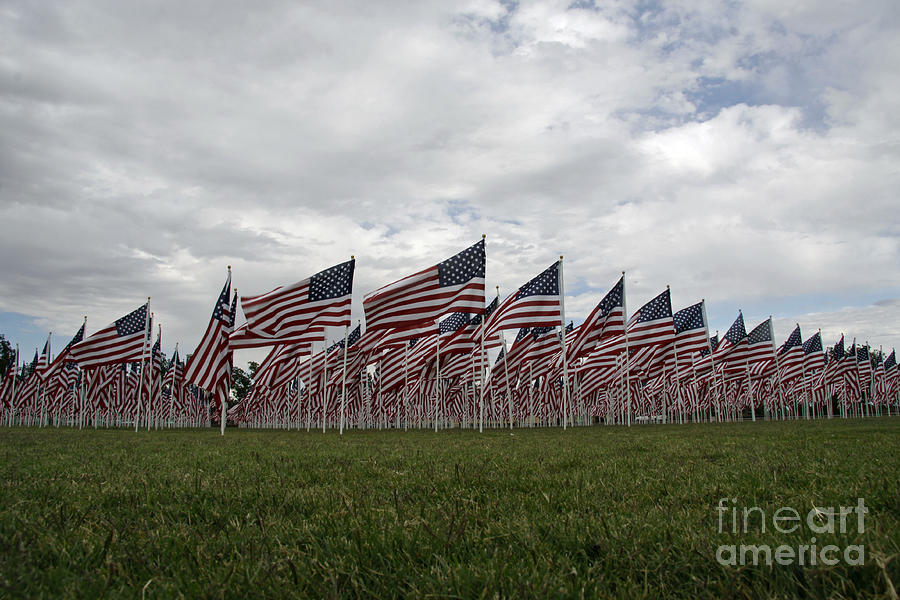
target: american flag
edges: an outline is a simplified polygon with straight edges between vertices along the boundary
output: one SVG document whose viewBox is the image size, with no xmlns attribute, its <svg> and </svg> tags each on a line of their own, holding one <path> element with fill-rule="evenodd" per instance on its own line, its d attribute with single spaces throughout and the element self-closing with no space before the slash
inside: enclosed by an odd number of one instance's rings
<svg viewBox="0 0 900 600">
<path fill-rule="evenodd" d="M 624 309 L 624 274 L 618 282 L 596 306 L 581 325 L 577 335 L 573 340 L 570 346 L 567 342 L 567 358 L 569 362 L 586 355 L 590 354 L 601 340 L 607 338 L 622 334 L 625 330 Z"/>
<path fill-rule="evenodd" d="M 95 367 L 103 365 L 139 360 L 149 340 L 148 315 L 148 303 L 140 307 L 84 340 L 72 346 L 70 350 L 71 358 L 77 362 L 82 369 Z"/>
<path fill-rule="evenodd" d="M 241 305 L 246 317 L 247 336 L 256 336 L 270 342 L 266 345 L 277 343 L 297 343 L 297 337 L 311 328 L 330 326 L 342 327 L 350 324 L 352 288 L 355 260 L 350 260 L 315 274 L 309 278 L 285 287 L 279 287 L 265 294 L 254 296 L 241 296 Z"/>
<path fill-rule="evenodd" d="M 756 326 L 748 335 L 748 341 L 747 360 L 749 364 L 753 364 L 761 362 L 773 360 L 775 351 L 774 343 L 773 330 L 771 318 L 770 318 Z"/>
<path fill-rule="evenodd" d="M 561 324 L 561 310 L 559 278 L 560 261 L 557 261 L 543 272 L 519 288 L 515 293 L 508 296 L 487 321 L 486 337 L 490 337 L 495 333 L 503 329 L 517 329 L 523 327 L 555 326 Z"/>
<path fill-rule="evenodd" d="M 485 322 L 489 325 L 492 314 L 496 311 L 499 305 L 499 294 L 491 303 L 486 306 L 483 314 L 478 314 L 473 317 L 470 323 L 469 328 L 474 345 L 480 347 L 482 331 L 486 331 Z M 484 341 L 485 349 L 495 348 L 500 346 L 501 342 L 499 334 L 494 334 L 485 337 Z"/>
<path fill-rule="evenodd" d="M 856 366 L 859 378 L 861 389 L 868 389 L 871 381 L 872 373 L 872 367 L 869 352 L 869 347 L 866 345 L 859 345 L 856 350 Z"/>
<path fill-rule="evenodd" d="M 671 306 L 670 289 L 666 290 L 640 308 L 631 318 L 627 324 L 628 344 L 629 352 L 632 353 L 645 347 L 670 345 L 674 340 L 675 334 L 673 316 Z"/>
<path fill-rule="evenodd" d="M 675 346 L 677 353 L 677 368 L 680 373 L 689 368 L 693 365 L 692 356 L 697 353 L 709 348 L 708 330 L 704 315 L 704 302 L 702 302 L 687 307 L 676 312 L 673 316 L 673 323 L 675 330 Z"/>
<path fill-rule="evenodd" d="M 798 324 L 778 352 L 779 364 L 781 371 L 781 375 L 782 381 L 788 381 L 801 375 L 804 356 L 803 352 L 801 330 Z"/>
<path fill-rule="evenodd" d="M 715 348 L 713 354 L 713 360 L 717 363 L 734 363 L 738 365 L 740 369 L 744 368 L 747 357 L 748 350 L 747 335 L 742 314 L 739 310 L 739 315 Z"/>
<path fill-rule="evenodd" d="M 474 349 L 475 345 L 469 330 L 470 320 L 470 315 L 467 313 L 456 312 L 440 322 L 439 328 L 440 340 L 440 351 L 442 354 L 463 353 L 471 353 Z"/>
<path fill-rule="evenodd" d="M 802 347 L 804 354 L 804 369 L 807 373 L 824 368 L 825 364 L 825 358 L 820 333 L 816 332 L 813 336 L 804 342 Z"/>
<path fill-rule="evenodd" d="M 35 372 L 38 377 L 43 380 L 46 372 L 50 364 L 50 337 L 49 334 L 35 368 Z"/>
<path fill-rule="evenodd" d="M 56 357 L 52 362 L 44 375 L 48 379 L 55 377 L 61 370 L 65 362 L 73 360 L 69 356 L 71 347 L 84 339 L 85 324 L 82 325 L 71 340 Z"/>
<path fill-rule="evenodd" d="M 185 368 L 184 381 L 210 392 L 215 391 L 229 359 L 229 338 L 231 321 L 230 310 L 231 270 L 229 270 L 225 284 L 216 302 L 206 331 L 200 341 L 197 348 L 188 361 Z"/>
<path fill-rule="evenodd" d="M 368 330 L 391 328 L 406 329 L 418 327 L 437 320 L 447 312 L 480 313 L 484 312 L 485 246 L 484 239 L 442 262 L 373 291 L 365 297 L 363 304 Z"/>
<path fill-rule="evenodd" d="M 846 362 L 844 359 L 846 354 L 844 348 L 844 337 L 842 333 L 840 340 L 832 347 L 825 370 L 825 375 L 827 383 L 835 383 L 838 378 L 842 377 L 846 369 Z"/>
</svg>

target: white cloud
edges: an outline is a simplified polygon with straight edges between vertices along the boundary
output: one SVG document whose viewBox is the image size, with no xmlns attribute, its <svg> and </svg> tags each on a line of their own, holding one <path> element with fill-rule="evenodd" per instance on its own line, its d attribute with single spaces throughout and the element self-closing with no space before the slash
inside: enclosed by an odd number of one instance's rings
<svg viewBox="0 0 900 600">
<path fill-rule="evenodd" d="M 795 320 L 821 308 L 822 316 L 873 332 L 872 314 L 885 320 L 881 343 L 900 345 L 896 313 L 869 308 L 877 300 L 900 297 L 896 208 L 900 40 L 894 3 L 674 2 L 639 8 L 627 2 L 571 9 L 568 2 L 383 4 L 340 2 L 311 6 L 264 1 L 249 15 L 241 5 L 225 3 L 125 5 L 100 1 L 75 5 L 8 4 L 0 14 L 0 248 L 0 309 L 39 317 L 56 331 L 74 330 L 85 312 L 99 328 L 151 295 L 168 347 L 197 343 L 229 263 L 241 293 L 261 293 L 357 255 L 357 315 L 363 293 L 444 258 L 488 233 L 488 285 L 507 293 L 564 254 L 569 314 L 582 318 L 626 269 L 629 307 L 635 309 L 671 283 L 675 309 L 707 297 L 714 326 L 727 327 L 739 307 Z"/>
</svg>

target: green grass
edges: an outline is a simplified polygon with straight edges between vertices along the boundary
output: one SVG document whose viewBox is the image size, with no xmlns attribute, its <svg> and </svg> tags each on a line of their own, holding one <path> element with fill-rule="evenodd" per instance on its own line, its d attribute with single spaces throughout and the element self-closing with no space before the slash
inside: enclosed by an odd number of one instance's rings
<svg viewBox="0 0 900 600">
<path fill-rule="evenodd" d="M 427 597 L 737 597 L 892 597 L 889 579 L 900 588 L 900 418 L 863 421 L 773 422 L 513 431 L 369 432 L 329 433 L 229 430 L 223 439 L 214 430 L 154 432 L 0 429 L 0 596 L 87 597 Z M 719 532 L 716 507 L 721 497 L 737 498 L 737 507 L 759 506 L 770 516 L 781 506 L 792 507 L 804 516 L 812 506 L 854 505 L 861 496 L 869 509 L 864 530 L 816 537 L 819 545 L 865 545 L 865 566 L 719 566 L 714 557 L 720 544 L 808 544 L 811 534 L 805 525 L 795 534 L 761 533 L 755 520 L 746 536 Z"/>
</svg>

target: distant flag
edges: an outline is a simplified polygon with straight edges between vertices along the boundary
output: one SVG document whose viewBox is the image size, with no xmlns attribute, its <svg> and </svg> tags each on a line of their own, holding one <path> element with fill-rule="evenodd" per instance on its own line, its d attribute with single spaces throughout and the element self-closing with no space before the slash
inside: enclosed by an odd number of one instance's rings
<svg viewBox="0 0 900 600">
<path fill-rule="evenodd" d="M 72 359 L 79 363 L 80 368 L 91 368 L 109 364 L 119 363 L 140 360 L 149 338 L 148 302 L 140 307 L 84 340 L 71 346 L 70 353 Z"/>
<path fill-rule="evenodd" d="M 561 321 L 561 311 L 559 277 L 560 261 L 557 261 L 540 274 L 522 286 L 502 302 L 487 321 L 486 337 L 490 337 L 499 330 L 558 325 Z"/>
<path fill-rule="evenodd" d="M 415 328 L 437 320 L 447 312 L 480 313 L 484 312 L 485 246 L 484 239 L 442 262 L 373 291 L 365 297 L 363 303 L 368 331 L 388 328 L 401 329 Z"/>
<path fill-rule="evenodd" d="M 485 322 L 489 321 L 492 315 L 497 309 L 499 305 L 499 295 L 497 295 L 492 302 L 486 306 L 483 314 L 476 314 L 471 320 L 468 330 L 471 334 L 473 345 L 480 345 L 483 328 L 486 332 Z M 501 345 L 500 337 L 497 333 L 490 336 L 486 336 L 484 340 L 486 349 L 498 347 Z"/>
<path fill-rule="evenodd" d="M 48 335 L 45 345 L 36 366 L 35 372 L 39 378 L 43 380 L 50 364 L 50 351 L 51 337 Z"/>
<path fill-rule="evenodd" d="M 315 274 L 308 278 L 288 286 L 279 287 L 267 293 L 255 296 L 241 296 L 241 305 L 247 318 L 246 327 L 248 337 L 256 336 L 268 340 L 271 344 L 284 343 L 295 343 L 298 336 L 311 329 L 332 326 L 340 327 L 349 325 L 355 260 L 345 262 Z"/>
<path fill-rule="evenodd" d="M 710 336 L 709 341 L 709 348 L 705 348 L 700 351 L 701 356 L 709 356 L 711 353 L 711 349 L 715 348 L 718 344 L 719 339 L 718 332 L 716 335 Z"/>
</svg>

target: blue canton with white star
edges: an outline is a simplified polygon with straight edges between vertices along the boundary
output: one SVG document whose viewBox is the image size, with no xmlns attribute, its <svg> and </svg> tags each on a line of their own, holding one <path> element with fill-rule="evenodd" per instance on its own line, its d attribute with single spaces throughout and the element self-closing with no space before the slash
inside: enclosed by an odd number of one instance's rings
<svg viewBox="0 0 900 600">
<path fill-rule="evenodd" d="M 769 320 L 766 320 L 751 331 L 748 336 L 748 343 L 753 344 L 767 342 L 772 342 L 770 324 Z"/>
<path fill-rule="evenodd" d="M 559 260 L 543 272 L 522 286 L 519 290 L 516 296 L 516 300 L 534 295 L 550 296 L 559 295 Z"/>
<path fill-rule="evenodd" d="M 439 330 L 441 334 L 452 333 L 469 324 L 470 315 L 466 313 L 453 313 L 441 322 L 440 325 Z"/>
<path fill-rule="evenodd" d="M 638 323 L 660 319 L 672 316 L 670 296 L 670 292 L 668 289 L 646 304 L 640 309 L 639 314 Z"/>
<path fill-rule="evenodd" d="M 119 337 L 133 335 L 143 330 L 146 326 L 147 308 L 147 303 L 139 308 L 125 316 L 115 321 L 116 332 Z"/>
<path fill-rule="evenodd" d="M 350 260 L 315 274 L 310 278 L 309 289 L 309 301 L 313 302 L 346 296 L 352 293 L 352 284 L 355 265 L 355 260 Z"/>
<path fill-rule="evenodd" d="M 677 312 L 673 316 L 673 320 L 676 333 L 698 329 L 705 328 L 705 324 L 703 318 L 702 302 L 683 309 Z"/>
<path fill-rule="evenodd" d="M 802 346 L 802 342 L 801 333 L 798 325 L 793 331 L 781 349 L 779 354 L 784 354 L 788 352 L 791 348 L 795 347 Z"/>
</svg>

